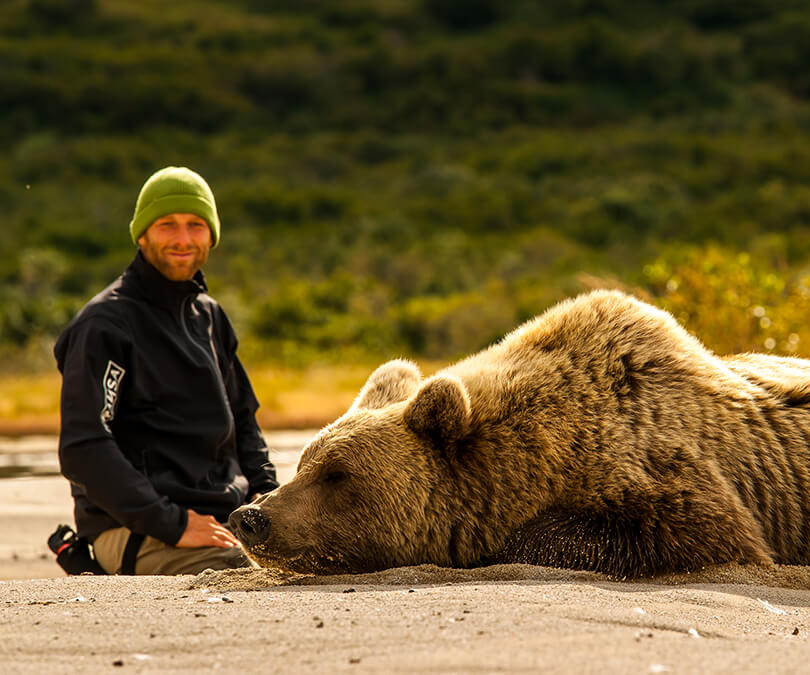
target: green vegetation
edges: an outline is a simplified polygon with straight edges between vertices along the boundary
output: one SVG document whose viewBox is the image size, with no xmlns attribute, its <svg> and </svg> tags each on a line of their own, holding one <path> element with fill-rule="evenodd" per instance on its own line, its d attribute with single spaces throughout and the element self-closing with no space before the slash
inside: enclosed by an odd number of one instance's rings
<svg viewBox="0 0 810 675">
<path fill-rule="evenodd" d="M 707 344 L 721 351 L 759 349 L 810 356 L 810 330 L 802 325 L 810 306 L 810 13 L 801 0 L 547 0 L 176 0 L 7 0 L 0 16 L 0 201 L 6 209 L 0 234 L 0 355 L 5 369 L 53 368 L 48 349 L 71 315 L 122 270 L 134 253 L 126 228 L 140 184 L 156 169 L 169 164 L 190 165 L 208 178 L 218 198 L 224 238 L 207 267 L 210 285 L 237 325 L 247 362 L 303 367 L 320 362 L 370 362 L 400 354 L 438 361 L 480 348 L 555 301 L 595 285 L 625 287 L 669 308 Z"/>
</svg>

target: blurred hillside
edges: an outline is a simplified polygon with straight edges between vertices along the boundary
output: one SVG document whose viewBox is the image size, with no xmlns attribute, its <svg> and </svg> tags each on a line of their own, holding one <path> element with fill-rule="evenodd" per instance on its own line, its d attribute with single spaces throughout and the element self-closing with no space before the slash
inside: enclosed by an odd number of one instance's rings
<svg viewBox="0 0 810 675">
<path fill-rule="evenodd" d="M 139 187 L 154 170 L 171 163 L 191 166 L 206 177 L 217 194 L 224 237 L 206 269 L 211 287 L 238 327 L 246 360 L 301 366 L 321 361 L 372 360 L 399 354 L 444 360 L 481 347 L 560 298 L 601 284 L 629 289 L 668 308 L 710 346 L 720 351 L 762 349 L 810 355 L 810 104 L 810 9 L 798 0 L 373 0 L 5 0 L 0 11 L 0 197 L 5 212 L 0 233 L 0 355 L 4 369 L 51 368 L 50 344 L 74 312 L 122 270 L 135 252 L 126 229 Z"/>
</svg>

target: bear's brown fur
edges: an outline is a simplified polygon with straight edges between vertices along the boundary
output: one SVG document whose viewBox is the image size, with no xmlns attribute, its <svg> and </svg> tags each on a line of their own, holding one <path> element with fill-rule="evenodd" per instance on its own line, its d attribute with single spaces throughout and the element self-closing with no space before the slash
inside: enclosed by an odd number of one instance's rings
<svg viewBox="0 0 810 675">
<path fill-rule="evenodd" d="M 299 571 L 364 571 L 429 562 L 445 566 L 468 566 L 491 562 L 519 562 L 594 570 L 623 578 L 732 561 L 801 564 L 810 563 L 810 361 L 753 354 L 722 358 L 713 355 L 665 312 L 618 292 L 598 291 L 562 303 L 509 334 L 502 341 L 424 380 L 415 365 L 399 359 L 380 366 L 372 375 L 348 412 L 321 431 L 302 453 L 295 479 L 255 503 L 238 509 L 230 519 L 250 555 L 261 564 Z"/>
</svg>

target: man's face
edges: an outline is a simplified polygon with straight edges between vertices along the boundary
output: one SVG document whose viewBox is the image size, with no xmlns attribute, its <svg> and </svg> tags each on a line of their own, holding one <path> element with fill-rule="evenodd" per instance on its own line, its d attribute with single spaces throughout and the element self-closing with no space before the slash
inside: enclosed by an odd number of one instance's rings
<svg viewBox="0 0 810 675">
<path fill-rule="evenodd" d="M 168 279 L 174 281 L 190 280 L 207 261 L 212 242 L 211 232 L 205 219 L 193 214 L 173 213 L 157 218 L 137 241 L 146 260 L 162 273 Z"/>
</svg>

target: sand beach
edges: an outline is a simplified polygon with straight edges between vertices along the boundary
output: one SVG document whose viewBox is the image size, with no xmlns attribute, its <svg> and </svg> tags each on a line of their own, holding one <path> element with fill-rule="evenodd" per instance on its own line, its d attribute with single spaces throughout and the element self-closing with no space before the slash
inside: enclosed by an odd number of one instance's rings
<svg viewBox="0 0 810 675">
<path fill-rule="evenodd" d="M 718 566 L 697 573 L 630 582 L 613 580 L 595 574 L 521 565 L 503 565 L 471 570 L 453 570 L 427 566 L 395 569 L 367 575 L 291 576 L 272 570 L 243 570 L 176 577 L 65 577 L 44 542 L 58 522 L 73 522 L 67 482 L 52 473 L 51 438 L 37 441 L 39 450 L 10 441 L 0 442 L 0 452 L 17 453 L 18 465 L 32 467 L 37 456 L 41 463 L 24 477 L 0 479 L 0 655 L 3 673 L 173 672 L 344 672 L 473 673 L 506 672 L 580 673 L 794 673 L 810 672 L 810 568 Z M 298 450 L 306 442 L 308 431 L 290 437 L 268 437 L 282 481 L 292 477 Z"/>
</svg>

